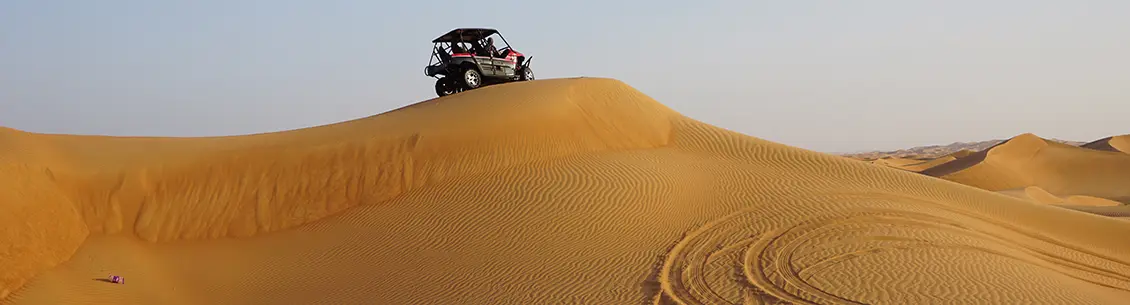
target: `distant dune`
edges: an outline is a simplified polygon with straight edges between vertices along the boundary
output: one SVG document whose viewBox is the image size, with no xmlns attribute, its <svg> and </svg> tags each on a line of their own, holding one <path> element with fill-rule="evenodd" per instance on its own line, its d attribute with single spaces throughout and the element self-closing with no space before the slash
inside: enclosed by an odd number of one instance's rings
<svg viewBox="0 0 1130 305">
<path fill-rule="evenodd" d="M 981 152 L 921 171 L 924 174 L 992 191 L 997 191 L 1035 186 L 1061 197 L 1081 195 L 1108 199 L 1126 203 L 1130 200 L 1130 165 L 1130 155 L 1120 153 L 1087 149 L 1048 141 L 1032 134 L 1023 134 Z"/>
<path fill-rule="evenodd" d="M 885 158 L 869 161 L 869 163 L 891 167 L 898 168 L 903 168 L 911 165 L 918 164 L 929 161 L 926 161 L 914 159 L 908 159 L 896 157 L 892 157 L 888 158 Z"/>
<path fill-rule="evenodd" d="M 964 150 L 964 149 L 953 153 L 933 159 L 918 163 L 906 166 L 905 169 L 912 171 L 918 172 L 944 164 L 957 159 L 977 153 L 971 150 Z"/>
<path fill-rule="evenodd" d="M 977 153 L 970 150 L 963 149 L 943 156 L 932 159 L 905 159 L 897 157 L 887 157 L 870 161 L 869 162 L 873 164 L 881 165 L 909 171 L 918 172 L 941 165 L 960 158 Z"/>
<path fill-rule="evenodd" d="M 1084 144 L 1081 147 L 1092 149 L 1108 151 L 1114 151 L 1126 153 L 1130 153 L 1130 135 L 1119 135 L 1121 136 L 1108 137 L 1092 142 Z"/>
<path fill-rule="evenodd" d="M 919 157 L 912 159 L 888 156 L 866 162 L 877 165 L 926 174 L 996 192 L 1024 200 L 1108 216 L 1125 218 L 1123 205 L 1130 202 L 1124 182 L 1130 179 L 1130 172 L 1120 172 L 1117 168 L 1125 168 L 1126 158 L 1108 154 L 1092 162 L 1074 162 L 1097 156 L 1087 150 L 1122 152 L 1118 147 L 1125 147 L 1130 136 L 1116 136 L 1078 145 L 1079 149 L 1063 145 L 1075 146 L 1072 141 L 1047 140 L 1031 134 L 1025 134 L 1015 138 L 1012 143 L 1000 148 L 1007 141 L 1001 141 L 980 151 L 964 150 L 932 159 Z M 1032 158 L 1036 154 L 1028 155 L 1007 152 L 1041 150 L 1047 146 L 1052 146 L 1054 151 L 1077 151 L 1080 155 L 1053 154 L 1053 158 Z M 1000 149 L 996 157 L 987 161 L 991 149 Z M 900 150 L 900 152 L 923 151 L 924 147 Z M 1055 195 L 1040 186 L 1050 187 L 1056 191 Z M 944 146 L 929 146 L 924 149 L 931 149 Z M 1113 164 L 1113 168 L 1101 169 Z M 858 159 L 858 155 L 847 157 Z M 1083 192 L 1087 194 L 1078 194 L 1073 192 Z"/>
<path fill-rule="evenodd" d="M 1000 190 L 1037 185 L 1051 193 L 1105 197 L 1123 196 L 1130 155 L 1058 145 L 1027 134 L 988 150 L 978 162 L 935 171 L 966 185 L 784 145 L 722 129 L 683 116 L 617 80 L 593 78 L 543 80 L 486 87 L 347 122 L 275 133 L 212 138 L 159 138 L 50 135 L 0 129 L 0 239 L 12 247 L 0 251 L 0 304 L 776 304 L 781 302 L 819 304 L 1125 304 L 1130 298 L 1130 221 L 1080 212 L 969 187 L 974 184 Z M 124 286 L 99 281 L 111 274 L 125 276 Z"/>
<path fill-rule="evenodd" d="M 1022 188 L 999 191 L 1000 193 L 1023 199 L 1046 204 L 1074 205 L 1085 206 L 1118 206 L 1123 203 L 1107 199 L 1082 195 L 1078 195 L 1063 197 L 1056 196 L 1039 187 L 1033 186 Z"/>
<path fill-rule="evenodd" d="M 867 161 L 889 158 L 893 158 L 923 160 L 932 160 L 956 154 L 961 154 L 980 151 L 999 144 L 1005 141 L 1000 139 L 974 142 L 956 142 L 945 145 L 934 145 L 915 147 L 890 151 L 876 151 L 842 154 L 839 155 L 850 158 Z M 1085 142 L 1055 139 L 1049 141 L 1070 145 L 1077 146 Z"/>
</svg>

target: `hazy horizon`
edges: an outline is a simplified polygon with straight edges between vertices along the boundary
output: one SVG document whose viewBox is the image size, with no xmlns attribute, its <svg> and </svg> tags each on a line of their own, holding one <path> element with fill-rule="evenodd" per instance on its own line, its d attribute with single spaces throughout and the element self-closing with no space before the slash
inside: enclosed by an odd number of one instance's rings
<svg viewBox="0 0 1130 305">
<path fill-rule="evenodd" d="M 455 27 L 497 27 L 515 48 L 534 57 L 533 66 L 539 78 L 608 77 L 622 80 L 675 110 L 703 122 L 772 141 L 822 152 L 853 152 L 1002 139 L 1029 132 L 1047 138 L 1086 142 L 1130 132 L 1121 122 L 1130 112 L 1130 92 L 1124 89 L 1130 78 L 1130 3 L 1122 1 L 1022 1 L 909 3 L 894 1 L 829 1 L 783 2 L 745 1 L 651 2 L 645 5 L 598 1 L 549 2 L 491 2 L 491 14 L 461 14 L 479 11 L 477 3 L 464 1 L 418 3 L 251 1 L 235 3 L 208 1 L 194 3 L 41 1 L 0 4 L 0 126 L 33 132 L 133 136 L 216 136 L 271 132 L 328 124 L 369 116 L 435 97 L 432 79 L 423 75 L 433 38 Z"/>
</svg>

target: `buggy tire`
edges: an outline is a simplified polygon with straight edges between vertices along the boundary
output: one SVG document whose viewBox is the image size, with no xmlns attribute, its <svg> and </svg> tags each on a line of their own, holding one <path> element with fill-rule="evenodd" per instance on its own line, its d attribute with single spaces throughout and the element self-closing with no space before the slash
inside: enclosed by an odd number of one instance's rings
<svg viewBox="0 0 1130 305">
<path fill-rule="evenodd" d="M 535 79 L 534 74 L 534 72 L 532 68 L 527 67 L 521 71 L 519 75 L 519 81 L 528 81 L 533 80 Z"/>
<path fill-rule="evenodd" d="M 443 77 L 436 80 L 435 86 L 436 94 L 441 97 L 458 93 L 461 91 L 456 80 L 451 77 Z"/>
<path fill-rule="evenodd" d="M 461 74 L 462 77 L 461 82 L 465 89 L 473 89 L 477 88 L 481 86 L 483 81 L 481 73 L 477 69 L 470 67 L 465 68 Z"/>
</svg>

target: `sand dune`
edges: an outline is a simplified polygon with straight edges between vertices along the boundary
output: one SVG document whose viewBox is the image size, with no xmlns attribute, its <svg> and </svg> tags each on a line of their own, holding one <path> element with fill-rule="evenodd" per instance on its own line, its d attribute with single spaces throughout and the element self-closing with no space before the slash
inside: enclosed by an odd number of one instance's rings
<svg viewBox="0 0 1130 305">
<path fill-rule="evenodd" d="M 1088 149 L 1047 141 L 1031 134 L 1023 134 L 984 151 L 925 170 L 920 173 L 992 191 L 998 191 L 1036 186 L 1056 196 L 1089 196 L 1130 203 L 1130 172 L 1130 155 L 1120 153 Z"/>
<path fill-rule="evenodd" d="M 1058 205 L 1061 207 L 1065 208 L 1089 213 L 1123 219 L 1130 220 L 1130 205 L 1106 206 L 1097 206 L 1075 205 Z"/>
<path fill-rule="evenodd" d="M 928 160 L 923 162 L 916 163 L 907 165 L 903 167 L 904 169 L 916 172 L 918 172 L 944 164 L 962 157 L 963 157 L 976 153 L 968 150 L 962 150 L 957 152 L 937 158 Z"/>
<path fill-rule="evenodd" d="M 873 151 L 849 153 L 840 153 L 839 155 L 849 158 L 866 161 L 889 158 L 897 158 L 923 160 L 941 158 L 947 155 L 960 155 L 972 152 L 981 151 L 1005 141 L 1003 138 L 998 140 L 990 140 L 971 142 L 956 142 L 944 145 L 935 145 L 921 146 L 895 150 L 891 151 Z M 1047 139 L 1053 142 L 1075 146 L 1083 145 L 1085 142 L 1057 139 Z"/>
<path fill-rule="evenodd" d="M 1118 206 L 1123 203 L 1107 199 L 1083 195 L 1074 195 L 1062 197 L 1052 194 L 1038 187 L 1032 186 L 1023 188 L 998 191 L 1000 193 L 1019 198 L 1045 204 L 1074 205 L 1089 206 Z"/>
<path fill-rule="evenodd" d="M 685 117 L 616 80 L 586 78 L 545 80 L 495 86 L 428 101 L 372 117 L 325 126 L 267 134 L 206 138 L 126 138 L 34 134 L 10 130 L 0 132 L 0 227 L 3 240 L 21 248 L 0 252 L 3 291 L 12 293 L 1 304 L 773 304 L 777 301 L 828 304 L 987 304 L 991 303 L 1122 304 L 1130 297 L 1130 222 L 1013 198 L 919 174 L 882 168 L 839 157 L 800 149 L 725 130 Z M 995 149 L 982 162 L 1009 169 L 995 159 L 1021 149 Z M 126 276 L 126 286 L 96 280 L 111 273 Z M 1036 160 L 1059 156 L 1051 149 L 1042 149 Z M 1095 152 L 1105 162 L 1111 153 Z"/>
<path fill-rule="evenodd" d="M 1081 147 L 1092 149 L 1108 151 L 1114 151 L 1126 153 L 1130 153 L 1130 135 L 1121 135 L 1119 136 L 1109 137 L 1105 138 L 1081 145 Z"/>
<path fill-rule="evenodd" d="M 893 157 L 888 158 L 883 158 L 870 161 L 866 161 L 872 164 L 890 167 L 902 169 L 904 167 L 909 165 L 921 163 L 926 161 L 921 160 L 905 158 Z"/>
<path fill-rule="evenodd" d="M 914 172 L 918 172 L 941 165 L 960 158 L 977 153 L 970 150 L 960 150 L 937 158 L 921 160 L 917 159 L 891 158 L 878 159 L 870 162 L 871 163 Z"/>
</svg>

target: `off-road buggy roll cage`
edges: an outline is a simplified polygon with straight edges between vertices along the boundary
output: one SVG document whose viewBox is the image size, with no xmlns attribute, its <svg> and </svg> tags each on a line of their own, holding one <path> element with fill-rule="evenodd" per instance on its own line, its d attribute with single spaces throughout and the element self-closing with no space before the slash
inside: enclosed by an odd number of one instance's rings
<svg viewBox="0 0 1130 305">
<path fill-rule="evenodd" d="M 486 28 L 457 28 L 434 39 L 431 58 L 424 71 L 426 76 L 437 78 L 436 89 L 440 96 L 452 94 L 490 84 L 533 79 L 533 72 L 529 68 L 530 58 L 512 48 L 506 39 L 496 29 Z M 498 35 L 502 48 L 496 49 L 492 39 L 484 45 L 483 40 Z"/>
<path fill-rule="evenodd" d="M 498 51 L 512 49 L 510 45 L 506 40 L 504 36 L 495 29 L 485 28 L 457 28 L 436 38 L 432 41 L 434 45 L 432 55 L 427 68 L 425 68 L 425 75 L 434 77 L 439 73 L 431 73 L 436 69 L 427 69 L 429 68 L 443 65 L 451 60 L 451 55 L 464 53 L 474 55 L 480 50 L 484 50 L 492 46 L 482 46 L 478 42 L 492 35 L 497 35 L 502 41 L 505 47 Z M 480 64 L 479 60 L 473 56 L 469 56 L 476 64 Z M 492 58 L 494 54 L 489 54 Z"/>
</svg>

